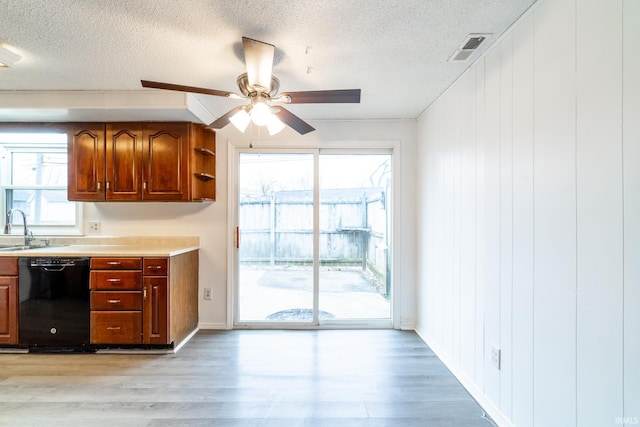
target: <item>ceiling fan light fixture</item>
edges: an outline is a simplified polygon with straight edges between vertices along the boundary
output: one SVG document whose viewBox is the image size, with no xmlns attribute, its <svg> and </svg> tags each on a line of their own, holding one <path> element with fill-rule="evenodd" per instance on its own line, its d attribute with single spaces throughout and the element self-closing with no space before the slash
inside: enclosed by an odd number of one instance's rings
<svg viewBox="0 0 640 427">
<path fill-rule="evenodd" d="M 251 116 L 247 113 L 246 109 L 243 108 L 235 114 L 228 119 L 240 132 L 244 132 L 248 126 L 251 120 Z"/>
<path fill-rule="evenodd" d="M 278 133 L 284 129 L 285 125 L 282 121 L 281 122 L 275 114 L 271 114 L 271 115 L 267 124 L 267 128 L 270 136 L 272 136 Z"/>
<path fill-rule="evenodd" d="M 254 103 L 250 113 L 251 119 L 255 124 L 259 126 L 263 126 L 267 125 L 270 119 L 273 115 L 270 108 L 266 103 L 262 102 Z"/>
</svg>

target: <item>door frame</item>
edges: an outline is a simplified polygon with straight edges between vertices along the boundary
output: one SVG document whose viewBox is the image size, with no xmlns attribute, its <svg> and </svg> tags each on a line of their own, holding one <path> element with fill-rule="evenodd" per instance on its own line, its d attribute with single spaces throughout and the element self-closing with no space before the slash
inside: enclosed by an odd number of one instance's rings
<svg viewBox="0 0 640 427">
<path fill-rule="evenodd" d="M 400 265 L 399 259 L 400 237 L 400 197 L 400 161 L 400 141 L 345 141 L 305 143 L 304 147 L 294 141 L 252 141 L 251 146 L 235 144 L 228 139 L 227 143 L 228 153 L 228 210 L 227 233 L 227 329 L 336 329 L 389 328 L 400 329 L 401 285 L 396 266 Z M 296 323 L 285 322 L 271 323 L 238 323 L 237 314 L 238 289 L 237 282 L 239 275 L 238 252 L 236 248 L 236 228 L 238 224 L 239 159 L 242 152 L 287 153 L 314 153 L 314 183 L 319 182 L 319 154 L 390 154 L 392 158 L 392 194 L 389 201 L 392 229 L 392 253 L 389 261 L 391 270 L 391 311 L 389 319 L 369 319 L 359 320 L 343 319 L 333 322 L 325 320 L 320 324 L 318 319 L 319 289 L 318 283 L 319 277 L 319 237 L 318 229 L 319 223 L 319 188 L 314 186 L 314 322 Z"/>
</svg>

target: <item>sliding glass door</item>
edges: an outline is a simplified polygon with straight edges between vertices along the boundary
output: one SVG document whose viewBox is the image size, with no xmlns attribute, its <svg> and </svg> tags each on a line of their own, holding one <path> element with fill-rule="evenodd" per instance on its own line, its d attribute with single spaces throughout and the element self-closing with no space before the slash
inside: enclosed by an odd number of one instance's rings
<svg viewBox="0 0 640 427">
<path fill-rule="evenodd" d="M 239 322 L 306 323 L 313 322 L 314 302 L 313 256 L 314 252 L 314 211 L 313 207 L 314 157 L 313 153 L 241 153 L 239 168 L 239 194 L 238 219 L 239 233 L 238 258 L 239 290 L 238 318 Z"/>
<path fill-rule="evenodd" d="M 319 163 L 320 179 L 320 247 L 319 300 L 320 313 L 330 319 L 343 320 L 390 319 L 390 308 L 389 241 L 390 217 L 387 203 L 390 187 L 390 169 L 391 155 L 384 154 L 321 154 Z"/>
<path fill-rule="evenodd" d="M 296 152 L 268 151 L 240 151 L 238 158 L 238 178 L 236 251 L 235 256 L 237 264 L 235 326 L 286 326 L 315 327 L 325 324 L 336 324 L 391 319 L 390 240 L 390 222 L 391 154 L 361 154 L 309 150 Z"/>
</svg>

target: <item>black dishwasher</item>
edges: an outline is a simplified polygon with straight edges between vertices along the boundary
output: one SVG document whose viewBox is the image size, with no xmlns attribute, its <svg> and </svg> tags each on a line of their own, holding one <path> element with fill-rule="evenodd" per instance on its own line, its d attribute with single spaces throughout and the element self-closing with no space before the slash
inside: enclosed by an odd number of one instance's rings
<svg viewBox="0 0 640 427">
<path fill-rule="evenodd" d="M 90 292 L 89 288 L 90 266 L 90 258 L 39 258 L 19 258 L 19 287 L 20 291 L 19 328 L 19 341 L 21 346 L 28 347 L 30 351 L 90 351 Z"/>
</svg>

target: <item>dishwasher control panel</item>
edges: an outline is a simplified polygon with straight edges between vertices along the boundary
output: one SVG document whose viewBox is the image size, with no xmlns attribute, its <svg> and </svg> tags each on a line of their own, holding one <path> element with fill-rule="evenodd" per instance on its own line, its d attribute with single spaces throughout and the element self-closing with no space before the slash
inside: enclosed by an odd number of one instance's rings
<svg viewBox="0 0 640 427">
<path fill-rule="evenodd" d="M 46 267 L 65 266 L 88 265 L 89 261 L 89 258 L 79 258 L 75 257 L 71 258 L 51 257 L 42 257 L 38 258 L 29 258 L 29 266 L 34 267 Z"/>
</svg>

